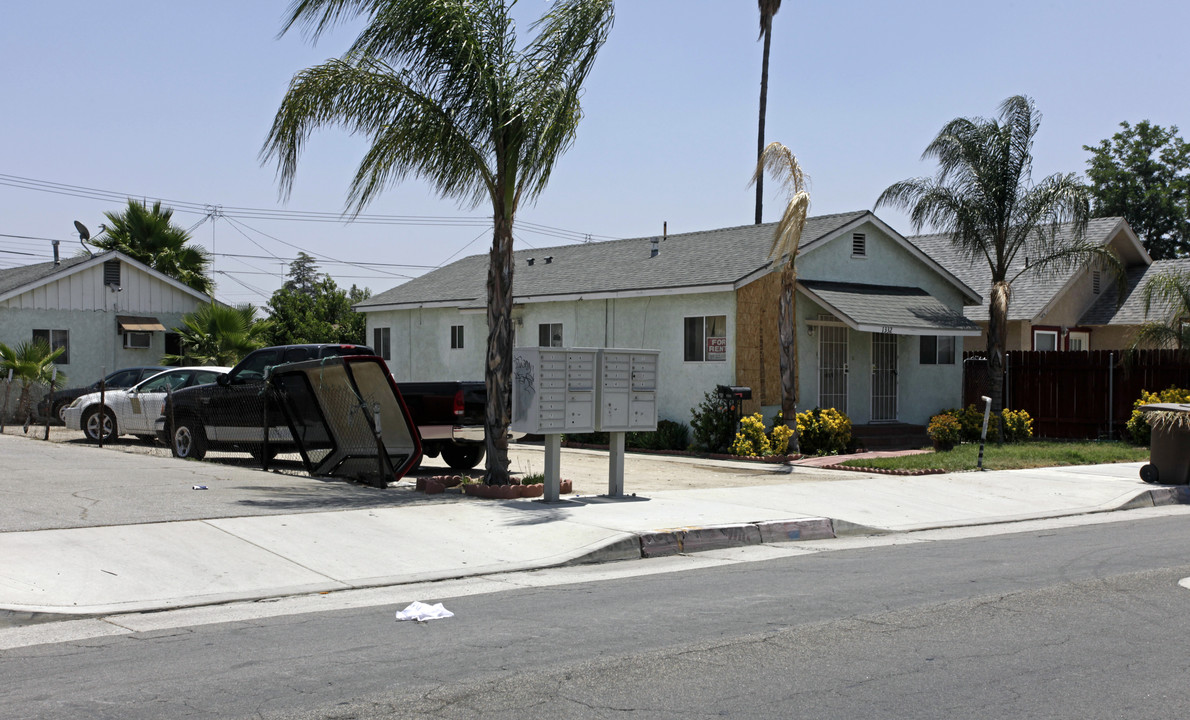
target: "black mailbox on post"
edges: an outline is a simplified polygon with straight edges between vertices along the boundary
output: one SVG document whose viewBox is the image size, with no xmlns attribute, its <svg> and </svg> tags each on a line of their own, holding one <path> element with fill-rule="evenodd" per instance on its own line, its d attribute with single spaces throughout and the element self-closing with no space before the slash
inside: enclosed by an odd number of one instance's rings
<svg viewBox="0 0 1190 720">
<path fill-rule="evenodd" d="M 724 401 L 730 411 L 734 413 L 738 424 L 742 414 L 742 400 L 751 400 L 752 396 L 751 388 L 747 386 L 736 386 L 718 385 L 716 388 L 716 396 L 723 401 Z"/>
</svg>

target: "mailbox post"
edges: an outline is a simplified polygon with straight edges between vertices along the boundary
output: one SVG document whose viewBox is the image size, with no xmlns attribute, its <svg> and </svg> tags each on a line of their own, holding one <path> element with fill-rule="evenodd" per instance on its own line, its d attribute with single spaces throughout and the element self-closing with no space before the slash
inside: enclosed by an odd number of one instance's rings
<svg viewBox="0 0 1190 720">
<path fill-rule="evenodd" d="M 624 492 L 625 434 L 629 431 L 654 431 L 657 425 L 658 350 L 630 349 L 600 349 L 598 355 L 599 399 L 600 415 L 597 429 L 609 433 L 609 497 L 622 497 Z"/>
</svg>

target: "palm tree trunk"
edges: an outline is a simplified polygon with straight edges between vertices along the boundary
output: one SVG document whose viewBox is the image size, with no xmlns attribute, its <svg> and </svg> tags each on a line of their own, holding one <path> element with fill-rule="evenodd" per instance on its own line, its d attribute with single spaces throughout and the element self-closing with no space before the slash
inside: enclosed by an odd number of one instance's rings
<svg viewBox="0 0 1190 720">
<path fill-rule="evenodd" d="M 764 34 L 761 87 L 759 105 L 758 151 L 757 156 L 758 164 L 763 154 L 765 145 L 765 124 L 767 103 L 768 70 L 769 66 L 771 33 L 771 27 Z M 756 191 L 755 224 L 762 224 L 763 184 L 763 173 L 758 173 L 756 177 Z"/>
<path fill-rule="evenodd" d="M 488 338 L 485 382 L 487 401 L 485 416 L 486 483 L 492 485 L 505 485 L 509 483 L 508 434 L 511 418 L 511 380 L 513 280 L 513 250 L 512 221 L 497 208 L 488 276 Z"/>
<path fill-rule="evenodd" d="M 990 299 L 987 347 L 987 365 L 992 413 L 998 418 L 1003 408 L 1005 338 L 1004 334 L 1007 323 L 1010 286 L 1005 282 L 1001 281 L 993 283 Z M 996 423 L 994 427 L 996 442 L 1001 441 L 1000 424 Z"/>
<path fill-rule="evenodd" d="M 800 451 L 800 444 L 797 432 L 797 405 L 800 385 L 798 376 L 797 345 L 795 271 L 787 265 L 782 272 L 782 290 L 779 302 L 778 314 L 780 349 L 781 403 L 783 421 L 793 432 L 789 442 L 789 452 L 797 455 Z"/>
</svg>

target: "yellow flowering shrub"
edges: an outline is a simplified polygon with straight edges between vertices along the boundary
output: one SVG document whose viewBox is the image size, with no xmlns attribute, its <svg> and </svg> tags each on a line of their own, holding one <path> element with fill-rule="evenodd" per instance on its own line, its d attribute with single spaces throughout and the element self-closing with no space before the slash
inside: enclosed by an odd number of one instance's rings
<svg viewBox="0 0 1190 720">
<path fill-rule="evenodd" d="M 852 444 L 852 427 L 849 418 L 844 414 L 832 408 L 824 409 L 817 408 L 797 414 L 797 425 L 801 452 L 805 454 L 830 455 L 842 453 Z"/>
<path fill-rule="evenodd" d="M 1030 415 L 1024 410 L 1013 411 L 1006 408 L 1002 411 L 1004 438 L 1005 442 L 1020 442 L 1031 438 L 1033 434 L 1033 421 Z"/>
<path fill-rule="evenodd" d="M 935 445 L 940 449 L 948 450 L 960 442 L 962 435 L 962 426 L 958 418 L 949 412 L 945 412 L 931 417 L 927 429 L 927 433 Z"/>
<path fill-rule="evenodd" d="M 1190 403 L 1190 389 L 1171 387 L 1156 393 L 1142 390 L 1140 398 L 1135 401 L 1131 415 L 1126 427 L 1132 441 L 1139 445 L 1149 445 L 1151 440 L 1151 428 L 1145 414 L 1138 409 L 1144 405 L 1158 403 Z"/>
<path fill-rule="evenodd" d="M 736 434 L 730 450 L 731 454 L 742 456 L 767 456 L 772 454 L 761 413 L 757 412 L 752 415 L 742 418 L 740 422 L 740 429 Z"/>
</svg>

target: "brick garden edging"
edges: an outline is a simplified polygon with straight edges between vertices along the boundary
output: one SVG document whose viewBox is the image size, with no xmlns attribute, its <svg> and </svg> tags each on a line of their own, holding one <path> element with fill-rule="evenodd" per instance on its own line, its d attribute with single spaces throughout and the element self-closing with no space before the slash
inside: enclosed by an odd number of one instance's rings
<svg viewBox="0 0 1190 720">
<path fill-rule="evenodd" d="M 856 472 L 860 472 L 889 475 L 906 476 L 916 476 L 940 474 L 945 474 L 950 471 L 939 469 L 918 469 L 914 470 L 906 469 L 891 469 L 850 466 L 839 464 L 820 466 L 824 469 L 840 470 Z"/>
</svg>

